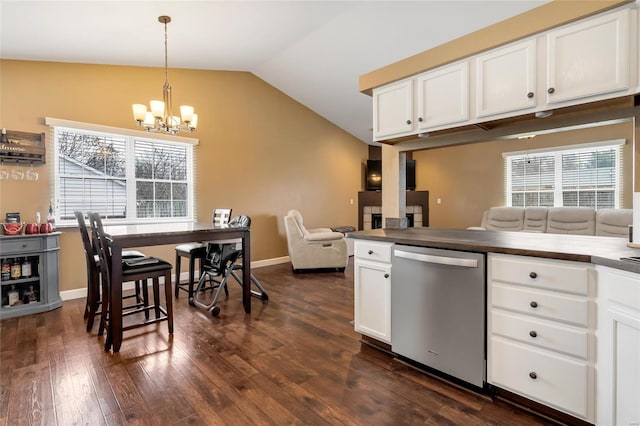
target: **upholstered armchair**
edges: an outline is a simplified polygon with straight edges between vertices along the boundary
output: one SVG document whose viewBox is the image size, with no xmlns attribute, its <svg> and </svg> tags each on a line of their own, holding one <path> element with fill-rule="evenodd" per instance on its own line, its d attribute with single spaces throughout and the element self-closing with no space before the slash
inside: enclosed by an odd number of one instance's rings
<svg viewBox="0 0 640 426">
<path fill-rule="evenodd" d="M 306 229 L 301 215 L 297 210 L 290 210 L 284 219 L 289 255 L 294 272 L 307 269 L 336 269 L 342 272 L 347 265 L 348 259 L 347 243 L 342 233 L 334 232 L 327 228 Z"/>
</svg>

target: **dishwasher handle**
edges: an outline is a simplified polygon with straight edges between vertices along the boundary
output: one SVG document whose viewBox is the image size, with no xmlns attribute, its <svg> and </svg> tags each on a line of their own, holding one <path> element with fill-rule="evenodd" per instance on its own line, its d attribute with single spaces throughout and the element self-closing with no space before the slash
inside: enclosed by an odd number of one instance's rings
<svg viewBox="0 0 640 426">
<path fill-rule="evenodd" d="M 478 260 L 476 259 L 438 256 L 411 252 L 394 249 L 394 256 L 428 263 L 430 263 L 462 267 L 473 268 L 478 268 Z"/>
</svg>

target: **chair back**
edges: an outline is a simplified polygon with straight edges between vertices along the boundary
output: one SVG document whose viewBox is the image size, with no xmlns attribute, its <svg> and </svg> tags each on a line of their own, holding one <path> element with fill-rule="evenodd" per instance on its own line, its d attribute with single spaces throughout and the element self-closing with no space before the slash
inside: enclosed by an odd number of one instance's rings
<svg viewBox="0 0 640 426">
<path fill-rule="evenodd" d="M 228 224 L 231 217 L 232 209 L 217 209 L 217 208 L 213 210 L 212 223 L 216 226 L 223 226 Z"/>
<path fill-rule="evenodd" d="M 96 253 L 92 244 L 86 224 L 83 213 L 79 211 L 74 211 L 74 214 L 77 220 L 80 232 L 82 239 L 87 262 L 88 267 L 94 261 L 94 257 Z"/>
<path fill-rule="evenodd" d="M 92 233 L 92 240 L 93 246 L 99 257 L 100 271 L 105 282 L 109 287 L 111 282 L 110 279 L 111 252 L 108 244 L 106 235 L 104 232 L 103 225 L 99 213 L 88 213 L 89 222 Z"/>
<path fill-rule="evenodd" d="M 223 274 L 227 268 L 232 266 L 237 260 L 242 252 L 241 250 L 236 250 L 236 243 L 224 243 L 208 242 L 204 265 L 203 266 L 204 270 L 217 276 Z"/>
</svg>

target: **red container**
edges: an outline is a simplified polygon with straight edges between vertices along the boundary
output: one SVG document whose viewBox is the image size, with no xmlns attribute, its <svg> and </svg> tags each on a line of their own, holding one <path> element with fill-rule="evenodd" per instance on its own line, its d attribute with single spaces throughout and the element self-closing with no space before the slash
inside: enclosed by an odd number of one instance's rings
<svg viewBox="0 0 640 426">
<path fill-rule="evenodd" d="M 25 234 L 38 234 L 39 232 L 38 224 L 35 223 L 25 224 Z"/>
<path fill-rule="evenodd" d="M 52 225 L 49 223 L 42 223 L 40 226 L 40 233 L 42 234 L 51 233 L 52 231 Z"/>
</svg>

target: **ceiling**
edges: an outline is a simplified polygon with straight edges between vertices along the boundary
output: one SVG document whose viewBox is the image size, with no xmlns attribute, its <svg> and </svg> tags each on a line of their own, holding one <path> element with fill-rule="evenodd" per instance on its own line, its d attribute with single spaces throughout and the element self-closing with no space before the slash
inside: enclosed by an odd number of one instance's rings
<svg viewBox="0 0 640 426">
<path fill-rule="evenodd" d="M 168 27 L 169 67 L 209 70 L 249 71 L 364 142 L 372 143 L 372 100 L 357 89 L 359 76 L 541 5 L 549 0 L 520 1 L 494 1 L 233 1 L 112 1 L 0 0 L 0 58 L 11 59 L 164 67 L 163 29 L 156 17 L 169 14 L 173 19 Z"/>
</svg>

